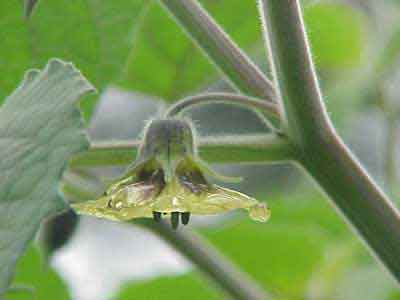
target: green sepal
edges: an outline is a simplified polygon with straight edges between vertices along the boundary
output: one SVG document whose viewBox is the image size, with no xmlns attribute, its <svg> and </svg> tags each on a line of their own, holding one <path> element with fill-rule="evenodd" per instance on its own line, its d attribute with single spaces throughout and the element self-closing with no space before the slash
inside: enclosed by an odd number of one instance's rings
<svg viewBox="0 0 400 300">
<path fill-rule="evenodd" d="M 238 177 L 228 176 L 221 174 L 215 170 L 213 169 L 205 162 L 198 157 L 192 156 L 188 156 L 187 159 L 192 163 L 194 168 L 195 167 L 202 173 L 210 177 L 222 182 L 229 183 L 240 183 L 243 179 L 242 177 Z"/>
</svg>

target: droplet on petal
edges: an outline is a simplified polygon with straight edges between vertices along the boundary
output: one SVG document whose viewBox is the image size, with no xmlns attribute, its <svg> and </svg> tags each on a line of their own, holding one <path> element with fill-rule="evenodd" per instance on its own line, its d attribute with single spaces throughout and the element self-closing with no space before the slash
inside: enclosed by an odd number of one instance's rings
<svg viewBox="0 0 400 300">
<path fill-rule="evenodd" d="M 115 204 L 115 208 L 117 209 L 121 209 L 123 205 L 122 201 L 117 201 Z"/>
<path fill-rule="evenodd" d="M 270 215 L 270 211 L 265 203 L 259 203 L 249 208 L 249 214 L 250 218 L 256 221 L 262 222 L 266 222 L 269 219 Z"/>
</svg>

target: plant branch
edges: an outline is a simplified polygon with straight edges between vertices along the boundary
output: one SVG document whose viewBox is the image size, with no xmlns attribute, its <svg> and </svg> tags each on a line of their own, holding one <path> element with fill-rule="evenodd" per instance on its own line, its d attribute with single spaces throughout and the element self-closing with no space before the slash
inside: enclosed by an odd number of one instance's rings
<svg viewBox="0 0 400 300">
<path fill-rule="evenodd" d="M 25 0 L 24 3 L 24 12 L 25 18 L 29 18 L 31 15 L 34 9 L 38 2 L 38 0 Z"/>
<path fill-rule="evenodd" d="M 294 153 L 292 148 L 285 137 L 281 137 L 274 134 L 259 134 L 255 135 L 222 136 L 214 137 L 199 138 L 198 143 L 200 156 L 205 160 L 212 163 L 272 163 L 289 161 L 294 158 Z M 74 156 L 70 162 L 70 168 L 118 165 L 127 165 L 135 158 L 140 142 L 135 139 L 130 141 L 116 141 L 92 142 L 90 150 L 84 153 Z"/>
<path fill-rule="evenodd" d="M 279 110 L 276 104 L 269 102 L 264 101 L 260 99 L 244 95 L 229 93 L 206 93 L 187 97 L 175 103 L 170 107 L 168 109 L 165 114 L 167 116 L 172 116 L 177 115 L 192 107 L 192 106 L 208 104 L 219 102 L 237 105 L 249 108 L 250 107 L 258 109 L 265 113 L 268 117 L 276 122 L 280 122 L 280 115 Z"/>
<path fill-rule="evenodd" d="M 397 182 L 396 153 L 396 147 L 398 139 L 397 138 L 397 120 L 396 115 L 387 115 L 384 123 L 386 131 L 385 141 L 384 146 L 384 159 L 385 157 L 384 166 L 384 175 L 388 193 L 394 196 L 394 191 L 395 191 L 394 187 Z"/>
<path fill-rule="evenodd" d="M 277 67 L 278 78 L 281 88 L 282 97 L 288 121 L 288 135 L 298 151 L 300 163 L 323 189 L 346 219 L 356 230 L 374 253 L 399 282 L 400 278 L 400 214 L 386 196 L 378 187 L 337 135 L 328 118 L 316 77 L 305 32 L 299 0 L 262 0 L 267 12 L 267 21 L 270 41 L 272 46 L 274 62 Z"/>
<path fill-rule="evenodd" d="M 252 95 L 272 102 L 276 102 L 276 91 L 273 85 L 263 73 L 247 56 L 230 38 L 223 30 L 195 0 L 159 0 L 170 12 L 186 31 L 188 34 L 226 76 L 234 86 L 244 93 Z"/>
</svg>

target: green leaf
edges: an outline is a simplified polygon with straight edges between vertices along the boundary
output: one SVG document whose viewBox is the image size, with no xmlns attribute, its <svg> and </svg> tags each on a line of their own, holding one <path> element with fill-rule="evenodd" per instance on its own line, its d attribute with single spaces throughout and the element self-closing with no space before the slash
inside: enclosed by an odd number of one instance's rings
<svg viewBox="0 0 400 300">
<path fill-rule="evenodd" d="M 357 67 L 361 62 L 362 51 L 366 38 L 363 26 L 365 26 L 363 15 L 358 11 L 345 4 L 331 3 L 319 3 L 315 5 L 310 5 L 305 11 L 304 17 L 316 64 L 319 69 L 333 71 L 342 71 L 346 69 Z"/>
<path fill-rule="evenodd" d="M 334 245 L 328 248 L 324 257 L 319 266 L 315 268 L 315 270 L 310 279 L 309 286 L 308 295 L 310 299 L 327 299 L 336 292 L 337 284 L 345 272 L 355 264 L 354 257 L 356 256 L 359 245 L 348 241 L 345 243 L 338 243 L 339 245 L 334 244 Z"/>
<path fill-rule="evenodd" d="M 323 250 L 329 240 L 315 226 L 306 226 L 286 224 L 274 224 L 273 215 L 272 218 L 267 224 L 252 224 L 249 222 L 238 222 L 231 226 L 227 226 L 216 233 L 215 230 L 206 232 L 207 237 L 229 258 L 260 283 L 264 285 L 266 290 L 271 291 L 279 291 L 279 294 L 290 296 L 298 296 L 302 294 L 308 282 L 309 276 L 322 258 Z"/>
<path fill-rule="evenodd" d="M 82 129 L 82 122 L 80 113 L 76 106 L 78 98 L 93 88 L 72 64 L 68 64 L 53 58 L 43 71 L 33 70 L 27 72 L 24 80 L 18 88 L 7 98 L 0 111 L 0 171 L 0 296 L 6 289 L 10 282 L 17 259 L 23 252 L 35 233 L 42 219 L 64 209 L 66 205 L 58 192 L 58 184 L 67 161 L 72 154 L 80 152 L 88 148 L 88 141 Z"/>
<path fill-rule="evenodd" d="M 42 1 L 31 18 L 27 23 L 22 16 L 22 7 L 20 1 L 0 1 L 0 39 L 2 43 L 0 50 L 0 68 L 5 76 L 0 77 L 0 99 L 12 91 L 19 79 L 19 74 L 28 68 L 38 67 L 44 64 L 48 58 L 56 56 L 75 63 L 91 80 L 95 86 L 101 89 L 107 85 L 117 83 L 130 90 L 136 90 L 172 100 L 212 81 L 217 75 L 214 68 L 188 38 L 164 9 L 156 1 L 138 0 L 121 0 L 109 1 L 89 0 Z M 256 47 L 261 39 L 258 20 L 255 16 L 257 11 L 255 1 L 232 0 L 207 0 L 202 2 L 242 48 Z M 82 106 L 86 115 L 90 114 L 95 103 L 95 98 L 91 98 Z"/>
<path fill-rule="evenodd" d="M 150 8 L 142 24 L 137 36 L 136 45 L 131 54 L 123 79 L 119 83 L 126 87 L 161 97 L 169 101 L 174 101 L 179 97 L 212 82 L 218 76 L 216 70 L 192 41 L 188 38 L 183 29 L 179 27 L 163 7 L 154 4 Z M 223 1 L 203 0 L 201 2 L 204 6 L 241 47 L 247 48 L 261 39 L 260 26 L 257 18 L 256 1 L 228 0 Z"/>
<path fill-rule="evenodd" d="M 101 88 L 120 76 L 121 71 L 134 40 L 136 24 L 140 23 L 140 18 L 145 0 L 120 0 L 110 1 L 88 0 L 62 0 L 58 1 L 42 1 L 28 21 L 23 18 L 21 1 L 0 1 L 0 39 L 2 43 L 0 50 L 0 68 L 4 75 L 0 79 L 0 100 L 11 92 L 19 80 L 20 73 L 29 68 L 37 68 L 45 64 L 49 57 L 58 57 L 67 61 L 73 61 L 80 70 L 89 77 L 95 86 Z M 89 101 L 85 101 L 83 106 L 85 113 L 90 113 L 95 102 L 95 97 L 90 97 Z"/>
<path fill-rule="evenodd" d="M 178 276 L 167 276 L 144 282 L 130 284 L 124 285 L 116 299 L 164 299 L 185 300 L 189 298 L 192 300 L 204 300 L 202 299 L 214 300 L 221 299 L 221 295 L 213 289 L 209 287 L 208 282 L 206 282 L 196 274 L 193 272 L 189 274 Z"/>
<path fill-rule="evenodd" d="M 16 269 L 16 275 L 14 280 L 15 286 L 24 285 L 33 289 L 33 296 L 32 300 L 52 300 L 50 299 L 64 300 L 71 299 L 67 288 L 63 282 L 52 268 L 44 264 L 43 263 L 42 258 L 37 248 L 31 246 L 19 260 Z M 26 300 L 30 299 L 28 293 L 17 292 L 13 293 L 7 293 L 6 300 Z"/>
</svg>

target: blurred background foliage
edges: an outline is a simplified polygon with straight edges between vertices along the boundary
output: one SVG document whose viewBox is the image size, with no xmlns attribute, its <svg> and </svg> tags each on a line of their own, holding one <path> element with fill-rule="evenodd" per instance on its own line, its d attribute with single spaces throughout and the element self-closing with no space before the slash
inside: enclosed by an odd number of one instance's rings
<svg viewBox="0 0 400 300">
<path fill-rule="evenodd" d="M 125 137 L 136 137 L 146 118 L 155 114 L 147 113 L 146 102 L 159 105 L 202 90 L 230 89 L 215 69 L 156 1 L 140 0 L 78 0 L 40 1 L 30 20 L 24 20 L 21 0 L 0 1 L 0 68 L 3 74 L 0 78 L 0 99 L 4 99 L 15 87 L 26 69 L 43 66 L 50 57 L 57 57 L 73 62 L 99 90 L 99 94 L 89 98 L 81 104 L 93 136 L 108 136 L 112 139 L 122 131 L 121 127 L 104 135 L 105 130 L 121 122 L 123 111 L 129 111 L 124 129 L 133 131 Z M 272 219 L 264 225 L 255 224 L 236 214 L 223 219 L 207 218 L 194 223 L 194 227 L 238 266 L 247 272 L 279 300 L 345 300 L 370 299 L 391 300 L 400 299 L 400 292 L 392 280 L 372 258 L 309 179 L 285 167 L 275 166 L 227 168 L 228 172 L 244 174 L 248 178 L 240 188 L 269 202 L 272 209 Z M 305 19 L 315 61 L 329 112 L 338 130 L 373 175 L 398 203 L 397 157 L 400 63 L 400 1 L 327 1 L 303 1 Z M 139 276 L 149 272 L 136 264 L 134 259 L 147 261 L 146 253 L 133 254 L 130 258 L 102 257 L 93 252 L 94 267 L 88 271 L 86 264 L 69 265 L 74 261 L 57 259 L 57 255 L 90 258 L 71 254 L 92 243 L 88 235 L 81 234 L 85 239 L 72 240 L 54 254 L 56 272 L 41 259 L 38 249 L 33 245 L 19 263 L 15 282 L 35 286 L 37 299 L 164 299 L 224 299 L 223 295 L 196 271 L 185 263 L 173 271 L 154 271 L 151 275 Z M 267 72 L 255 0 L 202 0 L 203 4 L 231 36 Z M 229 132 L 232 126 L 245 127 L 250 131 L 259 129 L 249 115 L 235 109 L 217 107 L 193 114 L 203 134 L 212 134 L 217 126 L 220 132 Z M 118 259 L 126 263 L 124 267 L 136 274 L 108 288 L 101 274 L 114 272 L 111 266 Z M 118 247 L 122 242 L 110 233 L 92 230 L 110 247 Z M 136 92 L 128 100 L 137 102 L 128 104 L 107 93 L 111 87 L 122 92 Z M 71 269 L 94 277 L 75 283 L 64 272 Z M 88 284 L 102 285 L 98 292 L 85 293 Z M 136 240 L 136 235 L 129 236 L 131 244 L 146 243 L 147 231 L 144 239 Z M 12 293 L 9 299 L 26 299 L 24 293 Z M 80 223 L 76 235 L 85 230 Z M 161 256 L 173 250 L 156 252 Z M 152 263 L 145 268 L 159 268 Z M 99 114 L 115 117 L 102 118 Z M 97 220 L 88 220 L 95 225 Z"/>
</svg>

